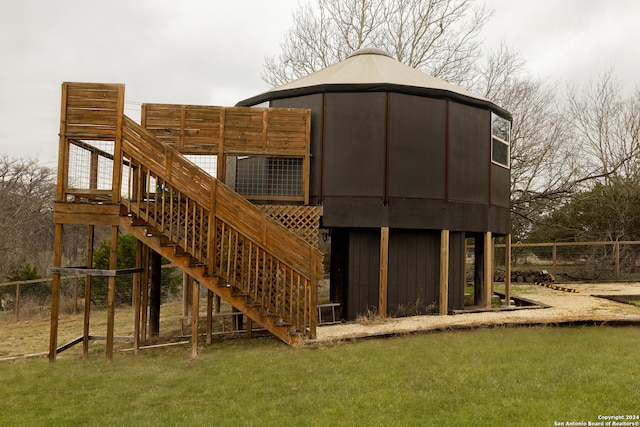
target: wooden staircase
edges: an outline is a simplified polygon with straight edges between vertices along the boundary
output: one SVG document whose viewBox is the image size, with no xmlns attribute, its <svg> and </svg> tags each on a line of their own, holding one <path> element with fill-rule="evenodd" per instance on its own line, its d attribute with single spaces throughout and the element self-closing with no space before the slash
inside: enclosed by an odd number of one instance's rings
<svg viewBox="0 0 640 427">
<path fill-rule="evenodd" d="M 123 157 L 128 170 L 128 195 L 121 201 L 129 215 L 122 219 L 121 226 L 148 246 L 168 259 L 233 306 L 289 344 L 301 343 L 302 336 L 315 337 L 316 280 L 320 272 L 320 254 L 316 249 L 275 221 L 251 203 L 197 167 L 174 149 L 163 144 L 126 116 L 123 125 Z"/>
<path fill-rule="evenodd" d="M 119 85 L 64 83 L 63 88 L 63 104 L 61 118 L 61 154 L 66 160 L 59 163 L 58 201 L 55 208 L 59 223 L 91 223 L 85 214 L 75 222 L 73 213 L 77 206 L 94 206 L 103 214 L 97 224 L 116 224 L 113 220 L 113 210 L 97 207 L 120 205 L 116 225 L 169 260 L 210 290 L 288 344 L 301 344 L 305 338 L 315 337 L 317 320 L 317 281 L 321 274 L 322 255 L 316 248 L 264 213 L 260 209 L 191 162 L 174 147 L 160 141 L 158 137 L 123 114 L 123 87 Z M 73 188 L 69 183 L 69 145 L 89 146 L 85 140 L 113 140 L 113 153 L 96 153 L 113 161 L 112 191 Z"/>
</svg>

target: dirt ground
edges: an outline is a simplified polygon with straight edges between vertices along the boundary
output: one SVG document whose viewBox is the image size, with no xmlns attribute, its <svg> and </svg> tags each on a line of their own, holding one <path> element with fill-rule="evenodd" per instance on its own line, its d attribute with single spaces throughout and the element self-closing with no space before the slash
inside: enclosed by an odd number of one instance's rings
<svg viewBox="0 0 640 427">
<path fill-rule="evenodd" d="M 533 284 L 512 286 L 511 295 L 528 299 L 549 306 L 545 308 L 522 308 L 514 310 L 473 313 L 466 313 L 444 316 L 419 316 L 391 319 L 381 319 L 370 321 L 358 321 L 341 324 L 317 327 L 317 342 L 326 342 L 356 339 L 360 338 L 462 328 L 507 325 L 548 324 L 561 324 L 571 322 L 611 322 L 640 322 L 640 306 L 616 302 L 601 298 L 595 295 L 640 295 L 640 283 L 608 283 L 606 284 L 581 284 L 559 285 L 578 290 L 575 294 Z"/>
</svg>

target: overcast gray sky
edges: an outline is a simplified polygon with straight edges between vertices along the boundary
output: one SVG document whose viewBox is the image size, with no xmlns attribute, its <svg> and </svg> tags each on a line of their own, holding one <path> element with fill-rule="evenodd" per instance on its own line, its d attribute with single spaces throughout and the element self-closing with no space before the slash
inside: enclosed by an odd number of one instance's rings
<svg viewBox="0 0 640 427">
<path fill-rule="evenodd" d="M 65 81 L 125 83 L 126 113 L 136 119 L 139 115 L 140 103 L 146 102 L 221 105 L 230 105 L 268 89 L 260 77 L 265 55 L 277 54 L 283 34 L 290 26 L 292 13 L 298 6 L 298 0 L 173 0 L 4 0 L 0 7 L 0 153 L 14 157 L 37 156 L 40 162 L 55 167 L 57 154 L 61 83 Z M 553 80 L 586 83 L 611 67 L 629 92 L 640 83 L 640 74 L 637 70 L 640 60 L 640 2 L 635 0 L 485 0 L 496 13 L 483 34 L 487 49 L 495 49 L 503 37 L 512 48 L 524 55 L 532 75 Z"/>
</svg>

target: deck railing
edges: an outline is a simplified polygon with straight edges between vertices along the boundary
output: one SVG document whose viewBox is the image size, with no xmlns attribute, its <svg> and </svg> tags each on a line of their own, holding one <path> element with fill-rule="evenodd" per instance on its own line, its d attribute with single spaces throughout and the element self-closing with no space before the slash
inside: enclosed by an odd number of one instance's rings
<svg viewBox="0 0 640 427">
<path fill-rule="evenodd" d="M 189 161 L 175 149 L 157 141 L 154 136 L 126 116 L 123 121 L 122 142 L 123 156 L 128 166 L 128 194 L 124 203 L 135 214 L 206 267 L 209 274 L 215 274 L 273 314 L 277 315 L 297 329 L 315 335 L 316 280 L 320 272 L 320 254 L 316 249 L 267 216 L 259 209 Z"/>
<path fill-rule="evenodd" d="M 218 276 L 218 283 L 227 284 L 272 315 L 277 316 L 300 332 L 315 336 L 316 316 L 316 282 L 321 273 L 321 256 L 319 251 L 183 156 L 180 152 L 218 154 L 218 163 L 224 167 L 224 157 L 249 151 L 256 155 L 294 157 L 302 158 L 305 166 L 304 199 L 308 199 L 309 137 L 310 119 L 308 110 L 232 108 L 159 105 L 144 106 L 143 117 L 149 131 L 124 115 L 124 84 L 64 83 L 62 95 L 58 184 L 54 221 L 58 224 L 70 223 L 118 225 L 120 206 L 124 205 L 177 250 L 192 257 L 199 268 L 206 268 L 206 274 Z M 63 239 L 56 239 L 59 247 Z"/>
</svg>

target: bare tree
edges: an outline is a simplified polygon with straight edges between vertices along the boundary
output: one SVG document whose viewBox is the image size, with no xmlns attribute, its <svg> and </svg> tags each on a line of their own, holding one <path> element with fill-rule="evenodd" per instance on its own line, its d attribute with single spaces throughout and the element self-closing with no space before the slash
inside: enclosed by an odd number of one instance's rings
<svg viewBox="0 0 640 427">
<path fill-rule="evenodd" d="M 37 266 L 41 271 L 45 270 L 49 263 L 53 238 L 53 221 L 52 212 L 55 195 L 55 175 L 52 169 L 37 164 L 37 159 L 12 159 L 5 155 L 0 155 L 0 234 L 2 238 L 0 242 L 0 276 L 6 274 L 10 268 L 27 263 Z"/>
<path fill-rule="evenodd" d="M 567 115 L 570 119 L 576 138 L 580 142 L 582 156 L 588 169 L 583 179 L 598 179 L 606 184 L 610 179 L 631 178 L 639 178 L 638 161 L 640 146 L 640 91 L 636 90 L 635 95 L 626 99 L 622 97 L 620 84 L 614 77 L 612 69 L 600 76 L 597 82 L 590 84 L 580 92 L 575 86 L 569 87 Z"/>
<path fill-rule="evenodd" d="M 401 62 L 453 83 L 469 87 L 474 76 L 473 69 L 480 54 L 478 34 L 492 14 L 484 5 L 475 5 L 474 0 L 317 0 L 314 5 L 307 3 L 294 13 L 293 24 L 286 34 L 281 44 L 281 55 L 266 57 L 262 79 L 272 86 L 277 86 L 319 70 L 344 59 L 355 50 L 365 47 L 375 47 L 385 50 Z"/>
<path fill-rule="evenodd" d="M 639 162 L 640 146 L 640 89 L 626 99 L 622 94 L 620 85 L 610 69 L 593 82 L 581 88 L 570 86 L 562 109 L 558 109 L 563 134 L 562 147 L 553 148 L 552 153 L 570 153 L 563 161 L 571 165 L 572 171 L 564 170 L 559 188 L 565 192 L 562 202 L 551 205 L 540 214 L 532 237 L 538 240 L 629 240 L 638 238 L 638 218 L 640 214 L 638 200 L 640 176 Z M 514 211 L 518 209 L 519 195 L 516 190 L 513 194 Z M 536 154 L 536 144 L 525 144 L 528 153 Z M 525 168 L 513 166 L 514 180 L 518 180 L 518 175 Z M 539 135 L 535 140 L 543 141 Z M 535 164 L 536 158 L 529 159 Z"/>
<path fill-rule="evenodd" d="M 475 90 L 500 105 L 512 113 L 514 119 L 511 131 L 511 186 L 512 218 L 513 231 L 516 239 L 525 237 L 533 221 L 541 214 L 549 211 L 572 194 L 581 172 L 580 158 L 577 154 L 577 147 L 572 137 L 569 126 L 563 116 L 555 95 L 556 91 L 554 87 L 545 81 L 531 78 L 525 71 L 525 60 L 502 43 L 500 47 L 489 55 L 480 74 Z"/>
</svg>

